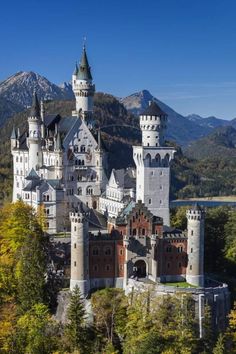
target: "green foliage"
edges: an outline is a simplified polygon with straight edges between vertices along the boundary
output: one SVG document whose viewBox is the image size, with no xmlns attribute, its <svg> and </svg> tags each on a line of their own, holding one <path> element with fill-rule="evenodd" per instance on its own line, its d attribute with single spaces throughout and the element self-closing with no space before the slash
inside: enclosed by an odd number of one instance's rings
<svg viewBox="0 0 236 354">
<path fill-rule="evenodd" d="M 52 352 L 57 349 L 58 338 L 57 335 L 58 331 L 58 327 L 54 321 L 52 320 L 47 307 L 44 305 L 39 303 L 34 305 L 33 307 L 18 319 L 17 324 L 15 344 L 15 348 L 14 353 L 21 354 L 48 354 Z"/>
<path fill-rule="evenodd" d="M 225 348 L 225 338 L 223 334 L 221 332 L 218 337 L 217 341 L 213 350 L 213 354 L 224 354 L 226 353 Z"/>
<path fill-rule="evenodd" d="M 23 246 L 39 233 L 40 235 L 40 227 L 38 223 L 38 219 L 35 211 L 29 206 L 20 201 L 4 206 L 0 211 L 0 298 L 3 302 L 8 297 L 15 297 L 17 288 L 18 276 L 23 253 Z M 31 256 L 29 253 L 29 259 Z"/>
<path fill-rule="evenodd" d="M 46 299 L 45 291 L 46 283 L 46 265 L 45 238 L 43 235 L 41 230 L 34 230 L 31 236 L 27 237 L 21 249 L 21 253 L 19 259 L 18 271 L 17 278 L 17 298 L 18 306 L 21 312 L 24 312 L 28 310 L 37 303 L 43 303 Z"/>
<path fill-rule="evenodd" d="M 94 293 L 91 298 L 91 302 L 94 315 L 94 323 L 96 330 L 100 333 L 106 338 L 108 342 L 115 344 L 115 338 L 124 336 L 125 332 L 125 328 L 127 304 L 127 299 L 125 296 L 123 291 L 119 289 L 109 288 L 104 289 Z"/>
<path fill-rule="evenodd" d="M 188 208 L 187 206 L 182 206 L 171 210 L 171 225 L 176 228 L 183 230 L 186 230 L 187 228 L 187 223 L 186 212 Z"/>
<path fill-rule="evenodd" d="M 69 307 L 67 312 L 68 322 L 65 329 L 65 335 L 66 347 L 72 351 L 79 350 L 79 353 L 89 353 L 90 339 L 91 332 L 86 324 L 86 314 L 84 302 L 79 289 L 77 285 L 72 293 Z"/>
</svg>

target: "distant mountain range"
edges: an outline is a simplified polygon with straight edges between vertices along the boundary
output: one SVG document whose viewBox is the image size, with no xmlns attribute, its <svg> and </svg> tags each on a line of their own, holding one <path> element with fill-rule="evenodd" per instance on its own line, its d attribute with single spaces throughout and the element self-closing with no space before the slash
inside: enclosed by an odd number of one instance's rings
<svg viewBox="0 0 236 354">
<path fill-rule="evenodd" d="M 25 72 L 21 71 L 11 76 L 7 79 L 1 82 L 0 83 L 0 125 L 2 125 L 6 119 L 10 117 L 15 113 L 19 112 L 25 109 L 31 105 L 33 92 L 35 89 L 40 99 L 49 100 L 70 99 L 74 98 L 73 92 L 70 84 L 65 84 L 60 87 L 52 83 L 44 77 L 36 73 L 32 72 Z"/>
<path fill-rule="evenodd" d="M 233 157 L 234 159 L 236 156 L 236 129 L 231 126 L 222 126 L 217 128 L 211 133 L 207 136 L 191 143 L 184 151 L 185 155 L 192 158 L 199 160 L 208 159 L 215 159 L 228 160 Z"/>
<path fill-rule="evenodd" d="M 0 127 L 9 118 L 15 114 L 24 110 L 31 105 L 33 91 L 36 90 L 40 99 L 49 100 L 71 100 L 75 98 L 72 89 L 71 84 L 65 83 L 59 86 L 52 83 L 44 77 L 34 72 L 24 72 L 22 71 L 15 74 L 0 83 Z M 173 141 L 182 146 L 188 146 L 191 142 L 204 137 L 211 133 L 216 128 L 222 126 L 232 126 L 236 128 L 236 119 L 230 121 L 213 117 L 203 118 L 195 114 L 185 117 L 175 111 L 170 107 L 156 98 L 147 90 L 143 90 L 121 99 L 120 103 L 131 113 L 137 116 L 140 113 L 147 107 L 150 101 L 155 100 L 158 104 L 168 115 L 168 122 L 167 139 Z"/>
</svg>

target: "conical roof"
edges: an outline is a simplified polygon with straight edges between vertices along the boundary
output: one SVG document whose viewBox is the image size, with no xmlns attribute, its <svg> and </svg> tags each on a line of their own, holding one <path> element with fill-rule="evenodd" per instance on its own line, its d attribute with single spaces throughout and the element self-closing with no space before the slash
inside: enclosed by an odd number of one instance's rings
<svg viewBox="0 0 236 354">
<path fill-rule="evenodd" d="M 40 118 L 40 106 L 36 92 L 35 90 L 33 94 L 33 99 L 31 108 L 31 112 L 30 113 L 31 117 L 36 117 Z"/>
<path fill-rule="evenodd" d="M 73 75 L 77 75 L 79 71 L 79 69 L 76 61 L 75 68 L 73 74 Z"/>
<path fill-rule="evenodd" d="M 154 116 L 167 115 L 158 105 L 155 101 L 151 101 L 151 103 L 149 105 L 140 115 L 147 115 Z"/>
<path fill-rule="evenodd" d="M 77 75 L 78 79 L 85 80 L 92 80 L 92 77 L 89 64 L 88 61 L 87 55 L 86 53 L 86 49 L 84 45 L 79 68 L 79 70 Z"/>
<path fill-rule="evenodd" d="M 14 125 L 12 131 L 11 135 L 11 139 L 16 139 L 17 138 L 16 129 L 15 131 L 15 127 Z"/>
</svg>

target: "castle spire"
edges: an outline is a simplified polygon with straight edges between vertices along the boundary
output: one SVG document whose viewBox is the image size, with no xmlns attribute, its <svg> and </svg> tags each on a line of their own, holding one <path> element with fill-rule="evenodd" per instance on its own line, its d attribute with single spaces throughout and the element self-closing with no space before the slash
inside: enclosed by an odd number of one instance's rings
<svg viewBox="0 0 236 354">
<path fill-rule="evenodd" d="M 35 117 L 40 118 L 40 106 L 37 95 L 35 90 L 34 89 L 33 98 L 30 114 L 31 117 Z"/>
<path fill-rule="evenodd" d="M 73 75 L 77 76 L 77 75 L 79 71 L 78 65 L 76 61 L 75 68 L 73 74 Z"/>
<path fill-rule="evenodd" d="M 86 50 L 86 48 L 84 44 L 83 49 L 80 64 L 79 66 L 78 77 L 81 80 L 92 80 L 92 77 L 89 64 L 88 61 Z"/>
</svg>

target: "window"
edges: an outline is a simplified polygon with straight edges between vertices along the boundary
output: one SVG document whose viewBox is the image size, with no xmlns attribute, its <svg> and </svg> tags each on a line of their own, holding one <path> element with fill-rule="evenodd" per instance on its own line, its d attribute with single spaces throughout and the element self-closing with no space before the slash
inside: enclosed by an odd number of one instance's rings
<svg viewBox="0 0 236 354">
<path fill-rule="evenodd" d="M 104 253 L 106 254 L 104 255 L 111 255 L 111 249 L 112 248 L 108 247 L 106 248 Z"/>
<path fill-rule="evenodd" d="M 193 236 L 193 230 L 191 230 L 191 236 Z"/>
<path fill-rule="evenodd" d="M 74 266 L 76 266 L 76 261 L 74 261 Z"/>
<path fill-rule="evenodd" d="M 22 157 L 20 157 L 20 161 L 22 164 Z"/>
<path fill-rule="evenodd" d="M 145 229 L 143 227 L 142 232 L 143 237 L 145 234 Z"/>
<path fill-rule="evenodd" d="M 76 243 L 74 243 L 74 248 L 76 248 Z"/>
<path fill-rule="evenodd" d="M 93 268 L 93 269 L 96 273 L 98 270 L 98 265 L 94 265 Z"/>
<path fill-rule="evenodd" d="M 105 270 L 108 271 L 110 271 L 110 265 L 109 264 L 105 266 Z"/>
<path fill-rule="evenodd" d="M 16 162 L 18 162 L 18 156 L 16 156 Z"/>
<path fill-rule="evenodd" d="M 170 268 L 170 263 L 167 263 L 167 268 Z"/>
<path fill-rule="evenodd" d="M 92 254 L 94 255 L 98 255 L 99 253 L 99 251 L 97 247 L 95 247 L 94 249 L 93 247 Z"/>
<path fill-rule="evenodd" d="M 193 253 L 193 248 L 191 248 L 191 253 Z"/>
<path fill-rule="evenodd" d="M 46 225 L 47 229 L 49 229 L 49 223 L 48 221 Z"/>
<path fill-rule="evenodd" d="M 123 249 L 120 249 L 119 254 L 122 255 L 123 255 Z"/>
<path fill-rule="evenodd" d="M 133 236 L 136 236 L 136 228 L 134 228 L 133 231 Z"/>
<path fill-rule="evenodd" d="M 121 263 L 119 266 L 119 270 L 122 271 L 123 269 L 123 265 Z"/>
<path fill-rule="evenodd" d="M 152 202 L 151 198 L 150 200 L 149 198 L 149 204 L 153 203 Z"/>
<path fill-rule="evenodd" d="M 81 145 L 80 151 L 83 152 L 85 152 L 85 145 Z"/>
<path fill-rule="evenodd" d="M 183 267 L 182 266 L 181 262 L 179 262 L 179 268 Z"/>
<path fill-rule="evenodd" d="M 179 247 L 178 248 L 178 253 L 182 253 L 183 251 L 183 247 L 181 246 Z"/>
<path fill-rule="evenodd" d="M 190 270 L 192 270 L 192 265 L 190 265 Z"/>
<path fill-rule="evenodd" d="M 88 186 L 86 190 L 86 194 L 89 195 L 93 195 L 93 188 L 90 186 Z"/>
<path fill-rule="evenodd" d="M 74 226 L 74 231 L 76 231 L 76 226 Z"/>
<path fill-rule="evenodd" d="M 166 252 L 169 253 L 172 251 L 171 245 L 170 247 L 169 245 L 166 249 Z"/>
</svg>

